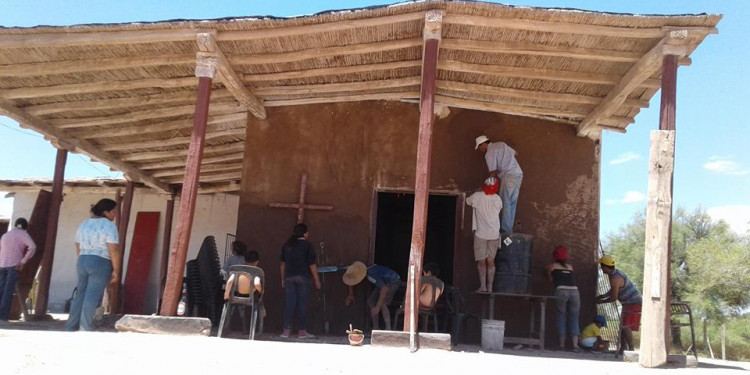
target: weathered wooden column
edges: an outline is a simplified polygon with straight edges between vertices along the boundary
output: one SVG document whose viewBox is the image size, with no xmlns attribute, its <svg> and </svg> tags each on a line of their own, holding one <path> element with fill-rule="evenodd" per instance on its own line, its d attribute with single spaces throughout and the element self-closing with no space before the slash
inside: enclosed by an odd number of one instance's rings
<svg viewBox="0 0 750 375">
<path fill-rule="evenodd" d="M 166 203 L 164 227 L 162 246 L 162 251 L 160 264 L 159 281 L 159 286 L 161 288 L 167 273 L 167 266 L 169 258 L 169 252 L 171 241 L 171 233 L 174 208 L 174 195 L 170 195 L 170 196 Z M 161 305 L 161 296 L 159 302 Z M 162 291 L 161 290 L 163 296 L 163 289 Z"/>
<path fill-rule="evenodd" d="M 212 81 L 215 76 L 217 67 L 217 59 L 198 55 L 195 73 L 199 81 L 192 135 L 186 162 L 186 168 L 182 186 L 175 236 L 175 242 L 170 250 L 166 282 L 160 314 L 170 316 L 175 316 L 182 288 L 183 276 L 197 197 L 200 169 L 203 153 Z"/>
<path fill-rule="evenodd" d="M 670 292 L 670 275 L 673 177 L 675 141 L 676 78 L 678 63 L 678 54 L 684 55 L 684 49 L 677 49 L 673 55 L 670 49 L 665 49 L 662 68 L 661 107 L 659 130 L 651 132 L 651 141 L 646 228 L 642 314 L 642 322 L 639 363 L 645 367 L 656 367 L 666 364 L 669 347 L 671 299 Z"/>
<path fill-rule="evenodd" d="M 66 164 L 68 151 L 62 148 L 58 148 L 57 151 L 53 182 L 47 223 L 44 252 L 42 257 L 38 279 L 38 290 L 34 310 L 34 315 L 38 317 L 45 316 L 47 311 L 50 282 L 55 250 L 56 240 L 61 204 L 63 200 L 64 172 Z"/>
<path fill-rule="evenodd" d="M 119 255 L 120 273 L 118 274 L 118 278 L 115 284 L 111 286 L 110 293 L 110 313 L 115 314 L 119 313 L 120 305 L 121 307 L 120 295 L 121 283 L 123 275 L 122 275 L 124 268 L 124 255 L 126 247 L 126 239 L 134 192 L 135 182 L 128 180 L 126 184 L 126 188 L 125 193 L 119 205 L 118 233 L 120 250 Z"/>
<path fill-rule="evenodd" d="M 427 12 L 425 17 L 422 75 L 420 101 L 420 119 L 416 162 L 415 195 L 412 233 L 408 272 L 408 278 L 405 302 L 404 331 L 417 332 L 419 313 L 418 303 L 424 252 L 428 208 L 431 156 L 431 146 L 434 118 L 434 103 L 439 45 L 441 38 L 442 11 L 434 10 Z M 412 339 L 412 350 L 416 349 Z"/>
</svg>

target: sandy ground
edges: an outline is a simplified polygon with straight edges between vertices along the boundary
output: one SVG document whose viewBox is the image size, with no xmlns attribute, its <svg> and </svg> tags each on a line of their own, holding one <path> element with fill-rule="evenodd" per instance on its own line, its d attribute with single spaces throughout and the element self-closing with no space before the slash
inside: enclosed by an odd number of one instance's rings
<svg viewBox="0 0 750 375">
<path fill-rule="evenodd" d="M 237 372 L 261 374 L 388 374 L 402 374 L 406 370 L 415 370 L 427 374 L 449 374 L 453 375 L 516 372 L 523 374 L 575 374 L 580 373 L 603 374 L 691 374 L 695 375 L 750 374 L 750 363 L 702 360 L 698 369 L 645 369 L 634 363 L 627 363 L 614 360 L 611 355 L 532 350 L 528 349 L 485 352 L 474 346 L 460 346 L 452 351 L 424 349 L 412 354 L 405 348 L 354 347 L 340 344 L 346 341 L 344 337 L 330 337 L 309 341 L 284 341 L 271 334 L 263 335 L 262 340 L 250 341 L 243 339 L 106 332 L 60 332 L 62 322 L 47 323 L 7 323 L 0 325 L 0 366 L 2 374 L 191 374 L 220 374 Z"/>
</svg>

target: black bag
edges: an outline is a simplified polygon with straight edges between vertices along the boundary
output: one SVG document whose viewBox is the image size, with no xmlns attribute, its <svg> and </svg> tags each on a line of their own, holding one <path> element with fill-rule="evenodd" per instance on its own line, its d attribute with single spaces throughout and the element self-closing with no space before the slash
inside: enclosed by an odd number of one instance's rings
<svg viewBox="0 0 750 375">
<path fill-rule="evenodd" d="M 70 298 L 66 300 L 64 307 L 64 312 L 66 313 L 70 313 L 72 302 L 72 301 L 75 297 L 77 293 L 77 287 L 75 287 Z"/>
</svg>

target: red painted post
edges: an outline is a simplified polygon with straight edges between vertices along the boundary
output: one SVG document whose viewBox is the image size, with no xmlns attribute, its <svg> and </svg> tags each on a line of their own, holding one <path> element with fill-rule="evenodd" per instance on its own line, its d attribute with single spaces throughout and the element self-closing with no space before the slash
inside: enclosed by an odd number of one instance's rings
<svg viewBox="0 0 750 375">
<path fill-rule="evenodd" d="M 63 149 L 57 149 L 56 159 L 50 204 L 48 216 L 45 245 L 38 278 L 39 284 L 34 310 L 34 315 L 39 317 L 46 315 L 48 304 L 49 289 L 54 257 L 60 209 L 63 198 L 64 172 L 67 159 L 67 150 Z"/>
<path fill-rule="evenodd" d="M 420 101 L 420 120 L 417 153 L 415 184 L 415 196 L 412 233 L 405 303 L 404 324 L 404 332 L 417 331 L 419 314 L 418 300 L 423 262 L 429 193 L 431 155 L 431 146 L 434 117 L 434 100 L 436 88 L 437 65 L 439 45 L 441 34 L 442 11 L 428 11 L 425 18 L 422 75 Z"/>
<path fill-rule="evenodd" d="M 120 203 L 118 229 L 119 245 L 120 248 L 119 259 L 120 268 L 117 282 L 111 286 L 109 299 L 110 303 L 110 313 L 115 314 L 119 313 L 121 304 L 120 297 L 121 282 L 123 277 L 122 273 L 124 269 L 124 263 L 123 263 L 126 246 L 126 239 L 134 192 L 135 182 L 127 180 L 125 194 Z"/>
<path fill-rule="evenodd" d="M 215 58 L 197 58 L 196 74 L 199 78 L 199 82 L 192 135 L 186 162 L 186 168 L 181 191 L 179 209 L 175 234 L 175 242 L 170 250 L 166 281 L 160 315 L 175 316 L 182 288 L 183 276 L 197 197 L 200 169 L 205 141 L 205 137 L 212 82 L 216 72 L 217 62 Z"/>
</svg>

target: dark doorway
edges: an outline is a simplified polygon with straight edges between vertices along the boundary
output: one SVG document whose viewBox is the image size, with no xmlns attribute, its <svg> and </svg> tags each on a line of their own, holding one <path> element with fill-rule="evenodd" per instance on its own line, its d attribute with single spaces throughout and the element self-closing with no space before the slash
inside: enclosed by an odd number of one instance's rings
<svg viewBox="0 0 750 375">
<path fill-rule="evenodd" d="M 414 204 L 414 193 L 378 192 L 377 201 L 377 216 L 375 240 L 374 262 L 391 268 L 398 272 L 403 281 L 407 281 L 407 270 L 409 261 Z M 454 242 L 456 217 L 456 196 L 444 195 L 430 195 L 428 203 L 428 215 L 424 262 L 436 262 L 440 267 L 440 277 L 446 284 L 452 284 L 453 278 Z"/>
</svg>

